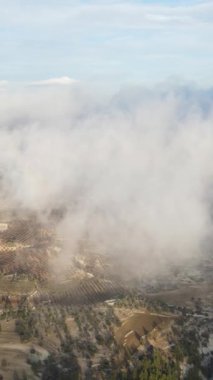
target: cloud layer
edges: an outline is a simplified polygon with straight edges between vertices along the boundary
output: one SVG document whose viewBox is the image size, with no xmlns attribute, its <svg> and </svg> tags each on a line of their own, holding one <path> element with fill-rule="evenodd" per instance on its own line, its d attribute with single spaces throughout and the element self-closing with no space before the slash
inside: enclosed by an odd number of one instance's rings
<svg viewBox="0 0 213 380">
<path fill-rule="evenodd" d="M 203 245 L 212 235 L 213 137 L 212 90 L 203 90 L 188 88 L 157 87 L 152 90 L 141 88 L 125 88 L 107 100 L 94 91 L 86 90 L 77 83 L 70 86 L 40 86 L 11 90 L 6 87 L 0 92 L 0 153 L 1 201 L 2 207 L 9 206 L 25 207 L 47 215 L 55 208 L 66 208 L 66 212 L 58 227 L 60 233 L 69 243 L 65 248 L 66 258 L 70 257 L 76 252 L 79 241 L 86 236 L 105 249 L 108 253 L 140 271 L 146 266 L 156 267 L 203 254 Z"/>
</svg>

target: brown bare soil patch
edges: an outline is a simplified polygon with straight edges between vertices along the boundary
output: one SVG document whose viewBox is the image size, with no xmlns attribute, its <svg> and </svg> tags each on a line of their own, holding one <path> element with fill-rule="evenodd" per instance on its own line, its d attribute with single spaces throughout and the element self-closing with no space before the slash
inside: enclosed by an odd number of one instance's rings
<svg viewBox="0 0 213 380">
<path fill-rule="evenodd" d="M 141 312 L 136 312 L 130 316 L 124 321 L 120 327 L 116 329 L 115 333 L 115 337 L 118 343 L 122 345 L 126 346 L 130 348 L 137 348 L 140 344 L 142 338 L 146 337 L 155 329 L 159 328 L 160 326 L 164 326 L 165 328 L 173 321 L 174 317 L 169 315 L 150 313 L 146 311 Z"/>
</svg>

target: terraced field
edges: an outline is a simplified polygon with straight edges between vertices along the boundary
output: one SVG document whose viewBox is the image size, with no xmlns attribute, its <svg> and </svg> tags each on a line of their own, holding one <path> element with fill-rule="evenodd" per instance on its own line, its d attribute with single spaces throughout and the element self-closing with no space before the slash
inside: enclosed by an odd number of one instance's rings
<svg viewBox="0 0 213 380">
<path fill-rule="evenodd" d="M 41 288 L 40 293 L 34 297 L 35 302 L 46 301 L 50 301 L 54 303 L 63 305 L 70 304 L 85 304 L 98 302 L 106 300 L 113 297 L 122 295 L 124 292 L 124 288 L 119 284 L 113 281 L 107 280 L 103 280 L 95 278 L 91 278 L 89 279 L 85 279 L 81 281 L 76 280 L 74 281 L 72 280 L 61 283 L 55 284 L 50 285 L 45 291 Z"/>
<path fill-rule="evenodd" d="M 115 337 L 118 343 L 123 346 L 131 348 L 131 347 L 136 348 L 140 345 L 141 339 L 147 337 L 154 329 L 158 329 L 164 325 L 164 329 L 174 320 L 174 316 L 152 313 L 145 311 L 142 312 L 136 312 L 123 321 L 122 325 L 116 329 L 115 333 Z"/>
<path fill-rule="evenodd" d="M 47 251 L 51 240 L 51 234 L 46 233 L 46 229 L 36 221 L 32 220 L 17 220 L 7 223 L 9 224 L 3 223 L 8 227 L 5 229 L 1 228 L 0 235 L 0 272 L 7 275 L 10 274 L 20 274 L 24 273 L 40 280 L 47 278 L 48 255 Z"/>
</svg>

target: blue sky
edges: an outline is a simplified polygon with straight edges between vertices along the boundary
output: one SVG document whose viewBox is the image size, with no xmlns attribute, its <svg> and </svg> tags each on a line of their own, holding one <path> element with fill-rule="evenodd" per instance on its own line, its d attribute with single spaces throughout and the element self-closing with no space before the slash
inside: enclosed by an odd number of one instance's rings
<svg viewBox="0 0 213 380">
<path fill-rule="evenodd" d="M 0 0 L 0 81 L 23 82 L 36 81 L 65 76 L 81 81 L 109 84 L 113 86 L 125 83 L 154 83 L 166 80 L 168 78 L 190 81 L 206 86 L 213 85 L 213 1 L 182 1 L 166 0 L 158 1 L 122 0 L 118 1 L 110 0 L 87 0 L 83 1 L 61 0 Z"/>
</svg>

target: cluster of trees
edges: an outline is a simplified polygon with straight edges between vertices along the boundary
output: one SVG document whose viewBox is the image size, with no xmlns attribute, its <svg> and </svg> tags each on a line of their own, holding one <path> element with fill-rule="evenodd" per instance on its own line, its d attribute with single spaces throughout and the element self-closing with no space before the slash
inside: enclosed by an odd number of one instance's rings
<svg viewBox="0 0 213 380">
<path fill-rule="evenodd" d="M 173 334 L 177 337 L 171 357 L 166 356 L 159 350 L 153 349 L 151 354 L 147 352 L 140 358 L 126 352 L 123 348 L 118 346 L 114 338 L 114 327 L 120 323 L 114 311 L 113 307 L 106 305 L 99 306 L 91 305 L 78 306 L 45 304 L 39 305 L 33 310 L 25 305 L 16 311 L 16 329 L 22 340 L 29 340 L 36 337 L 39 344 L 45 344 L 49 333 L 56 336 L 59 342 L 55 352 L 50 355 L 45 362 L 32 364 L 32 368 L 36 374 L 41 374 L 43 380 L 50 380 L 54 379 L 63 380 L 80 380 L 82 376 L 77 357 L 84 359 L 87 367 L 86 375 L 89 380 L 174 380 L 180 379 L 179 363 L 186 359 L 190 366 L 185 380 L 200 380 L 200 375 L 201 364 L 199 350 L 199 338 L 197 330 L 188 323 L 187 315 L 177 320 Z M 122 299 L 116 301 L 116 306 L 140 308 L 149 306 L 144 299 L 130 295 Z M 70 317 L 74 318 L 78 331 L 72 337 L 66 319 Z M 164 308 L 160 303 L 152 306 L 154 308 Z M 6 312 L 15 314 L 12 310 Z"/>
<path fill-rule="evenodd" d="M 128 361 L 126 361 L 124 366 L 120 369 L 113 370 L 112 373 L 105 377 L 105 379 L 110 380 L 177 380 L 180 378 L 179 367 L 175 361 L 166 357 L 160 350 L 153 350 L 152 355 L 145 355 L 141 358 L 139 362 L 134 363 L 130 366 Z"/>
<path fill-rule="evenodd" d="M 197 329 L 195 325 L 193 325 L 189 318 L 186 316 L 177 322 L 175 327 L 173 327 L 174 331 L 176 337 L 178 337 L 177 341 L 173 349 L 173 354 L 176 359 L 177 363 L 179 363 L 186 359 L 188 367 L 185 376 L 184 380 L 200 380 L 203 378 L 200 376 L 201 370 L 201 355 L 199 350 L 200 342 L 200 337 Z"/>
<path fill-rule="evenodd" d="M 56 355 L 51 354 L 46 360 L 43 364 L 42 379 L 43 380 L 51 380 L 55 379 L 60 380 L 80 380 L 81 378 L 80 368 L 78 364 L 78 362 L 73 352 L 70 348 L 68 348 L 63 350 L 60 354 Z"/>
<path fill-rule="evenodd" d="M 20 308 L 17 312 L 17 317 L 15 325 L 16 332 L 18 333 L 22 341 L 27 341 L 36 334 L 34 334 L 34 329 L 36 322 L 37 318 L 36 317 L 36 313 L 32 312 L 27 306 L 24 308 Z"/>
</svg>

